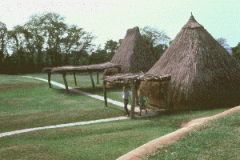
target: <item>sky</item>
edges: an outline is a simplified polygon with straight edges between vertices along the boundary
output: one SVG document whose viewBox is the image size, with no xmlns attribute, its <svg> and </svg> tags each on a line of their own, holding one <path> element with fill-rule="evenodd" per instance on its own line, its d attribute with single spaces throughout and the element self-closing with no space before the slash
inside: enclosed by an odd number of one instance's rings
<svg viewBox="0 0 240 160">
<path fill-rule="evenodd" d="M 82 28 L 87 32 L 91 32 L 97 37 L 94 42 L 95 44 L 104 46 L 104 43 L 108 40 L 112 39 L 116 41 L 125 37 L 127 29 L 137 26 L 141 28 L 148 26 L 160 30 L 164 30 L 169 37 L 173 40 L 177 34 L 188 20 L 192 12 L 196 20 L 215 38 L 225 38 L 230 47 L 235 47 L 240 41 L 240 0 L 160 0 L 36 0 L 0 0 L 0 21 L 7 25 L 8 30 L 10 30 L 17 25 L 22 25 L 28 21 L 31 15 L 36 14 L 41 14 L 45 12 L 53 12 L 58 13 L 65 18 L 65 22 L 68 24 L 75 24 Z"/>
</svg>

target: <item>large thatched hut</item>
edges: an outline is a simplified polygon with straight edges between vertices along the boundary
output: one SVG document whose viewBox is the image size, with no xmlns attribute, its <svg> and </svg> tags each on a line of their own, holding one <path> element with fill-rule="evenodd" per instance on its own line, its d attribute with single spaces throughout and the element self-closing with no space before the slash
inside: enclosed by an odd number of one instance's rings
<svg viewBox="0 0 240 160">
<path fill-rule="evenodd" d="M 147 72 L 155 63 L 157 61 L 152 54 L 149 48 L 145 42 L 139 31 L 139 27 L 134 27 L 136 28 L 128 29 L 125 37 L 122 41 L 111 61 L 111 63 L 120 64 L 123 66 L 121 70 L 121 73 L 137 73 L 141 71 L 143 72 Z M 109 69 L 105 70 L 104 75 L 112 75 L 118 73 L 118 69 Z"/>
<path fill-rule="evenodd" d="M 239 64 L 216 40 L 205 30 L 203 26 L 198 23 L 192 15 L 189 20 L 177 35 L 169 47 L 157 62 L 147 73 L 156 75 L 167 74 L 171 74 L 171 80 L 169 84 L 169 104 L 175 109 L 198 108 L 206 108 L 234 105 L 239 104 L 240 94 L 240 68 Z M 148 103 L 153 106 L 157 106 L 161 109 L 162 100 L 164 99 L 163 94 L 161 91 L 161 87 L 158 83 L 144 82 L 140 86 L 145 92 L 145 96 L 149 97 Z"/>
</svg>

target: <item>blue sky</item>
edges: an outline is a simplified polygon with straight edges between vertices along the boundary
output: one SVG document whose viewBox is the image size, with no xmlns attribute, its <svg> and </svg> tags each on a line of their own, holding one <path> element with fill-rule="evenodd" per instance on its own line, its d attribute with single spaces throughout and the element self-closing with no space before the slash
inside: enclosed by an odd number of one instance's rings
<svg viewBox="0 0 240 160">
<path fill-rule="evenodd" d="M 177 34 L 188 20 L 192 12 L 195 18 L 214 38 L 218 38 L 222 37 L 227 39 L 227 43 L 232 47 L 236 46 L 240 40 L 240 33 L 239 29 L 240 23 L 240 0 L 158 0 L 66 0 L 29 0 L 0 0 L 0 20 L 7 25 L 8 29 L 12 29 L 13 26 L 24 24 L 29 18 L 33 14 L 47 12 L 55 12 L 65 17 L 68 24 L 75 24 L 89 32 L 91 32 L 98 37 L 94 41 L 97 45 L 101 44 L 103 45 L 107 40 L 112 39 L 117 41 L 125 37 L 127 29 L 137 26 L 141 27 L 148 26 L 156 28 L 160 30 L 164 30 L 171 39 L 174 39 Z"/>
</svg>

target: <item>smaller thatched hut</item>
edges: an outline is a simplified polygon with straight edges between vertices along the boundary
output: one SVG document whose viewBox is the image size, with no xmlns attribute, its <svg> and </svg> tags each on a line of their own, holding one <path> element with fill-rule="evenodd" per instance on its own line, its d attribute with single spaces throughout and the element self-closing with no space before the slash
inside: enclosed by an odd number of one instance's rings
<svg viewBox="0 0 240 160">
<path fill-rule="evenodd" d="M 134 27 L 136 28 L 128 29 L 125 38 L 122 40 L 120 45 L 116 52 L 111 61 L 111 63 L 114 63 L 122 65 L 121 73 L 139 73 L 140 71 L 145 72 L 146 72 L 154 65 L 157 60 L 155 59 L 140 33 L 138 27 Z M 118 69 L 106 69 L 104 73 L 104 75 L 112 75 L 118 73 Z"/>
<path fill-rule="evenodd" d="M 198 108 L 207 108 L 220 107 L 240 104 L 240 65 L 204 28 L 203 26 L 198 23 L 192 15 L 189 20 L 177 35 L 169 47 L 157 62 L 147 73 L 156 75 L 165 74 L 171 74 L 171 80 L 169 85 L 170 103 L 175 109 Z M 148 104 L 162 108 L 161 103 L 165 96 L 162 96 L 162 86 L 155 82 L 142 82 L 140 87 L 145 91 L 145 96 L 149 97 Z"/>
</svg>

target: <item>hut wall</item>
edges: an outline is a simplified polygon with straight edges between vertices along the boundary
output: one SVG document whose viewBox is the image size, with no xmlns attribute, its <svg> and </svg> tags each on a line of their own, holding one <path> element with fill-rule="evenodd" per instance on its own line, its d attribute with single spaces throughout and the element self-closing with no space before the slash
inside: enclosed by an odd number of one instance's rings
<svg viewBox="0 0 240 160">
<path fill-rule="evenodd" d="M 140 85 L 144 86 L 140 88 L 143 89 L 144 93 L 143 91 L 144 96 L 148 98 L 147 104 L 152 107 L 157 107 L 161 106 L 162 109 L 170 109 L 171 106 L 170 105 L 169 88 L 170 88 L 169 85 L 170 84 L 169 81 L 161 82 L 154 82 L 148 81 L 144 81 L 140 83 L 142 84 Z"/>
</svg>

